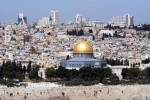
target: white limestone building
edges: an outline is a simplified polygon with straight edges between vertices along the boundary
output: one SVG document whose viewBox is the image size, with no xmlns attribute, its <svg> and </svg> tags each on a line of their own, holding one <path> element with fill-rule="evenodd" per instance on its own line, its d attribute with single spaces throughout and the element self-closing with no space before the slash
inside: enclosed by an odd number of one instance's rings
<svg viewBox="0 0 150 100">
<path fill-rule="evenodd" d="M 96 28 L 104 29 L 104 22 L 98 20 L 96 21 L 89 21 L 89 26 L 92 26 Z"/>
<path fill-rule="evenodd" d="M 105 34 L 113 36 L 115 32 L 114 30 L 101 30 L 99 33 L 99 35 Z"/>
<path fill-rule="evenodd" d="M 132 25 L 133 25 L 133 16 L 129 14 L 126 15 L 113 17 L 110 21 L 109 24 L 112 26 L 117 26 L 124 27 L 128 27 Z"/>
<path fill-rule="evenodd" d="M 42 17 L 41 21 L 40 19 L 39 22 L 39 26 L 46 26 L 50 24 L 50 21 L 48 17 Z"/>
<path fill-rule="evenodd" d="M 80 14 L 76 14 L 75 23 L 80 24 L 82 21 L 82 16 Z"/>
<path fill-rule="evenodd" d="M 57 10 L 51 10 L 50 13 L 51 18 L 53 26 L 54 25 L 60 24 L 59 23 L 59 11 Z"/>
<path fill-rule="evenodd" d="M 13 33 L 12 32 L 13 30 L 11 25 L 7 25 L 5 29 L 5 34 L 4 32 L 5 36 L 5 44 L 10 43 L 11 39 Z"/>
</svg>

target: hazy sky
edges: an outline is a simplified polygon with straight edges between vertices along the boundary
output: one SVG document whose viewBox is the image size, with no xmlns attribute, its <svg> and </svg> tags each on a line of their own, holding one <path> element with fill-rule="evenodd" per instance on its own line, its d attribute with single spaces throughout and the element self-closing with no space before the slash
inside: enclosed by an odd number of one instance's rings
<svg viewBox="0 0 150 100">
<path fill-rule="evenodd" d="M 49 17 L 50 10 L 55 9 L 60 11 L 60 21 L 62 22 L 66 22 L 70 20 L 74 21 L 76 12 L 77 13 L 80 13 L 83 17 L 87 17 L 91 20 L 101 20 L 107 23 L 108 23 L 111 18 L 111 17 L 115 16 L 122 15 L 129 13 L 133 15 L 135 23 L 149 23 L 150 21 L 150 0 L 0 0 L 0 23 L 12 23 L 17 22 L 17 19 L 18 13 L 24 13 L 25 17 L 26 15 L 28 19 L 28 22 L 32 22 L 37 21 L 43 17 Z"/>
</svg>

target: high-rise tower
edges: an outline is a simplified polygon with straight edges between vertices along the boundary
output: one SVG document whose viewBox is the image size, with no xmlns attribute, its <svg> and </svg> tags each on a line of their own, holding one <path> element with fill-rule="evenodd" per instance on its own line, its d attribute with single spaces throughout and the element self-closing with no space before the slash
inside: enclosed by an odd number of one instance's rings
<svg viewBox="0 0 150 100">
<path fill-rule="evenodd" d="M 82 16 L 80 14 L 76 14 L 75 22 L 78 24 L 80 24 L 82 21 Z"/>
<path fill-rule="evenodd" d="M 19 13 L 18 18 L 18 23 L 19 25 L 23 25 L 27 24 L 27 17 L 24 16 L 23 13 Z"/>
<path fill-rule="evenodd" d="M 50 16 L 52 17 L 50 17 L 53 25 L 55 25 L 59 24 L 59 11 L 57 10 L 51 10 L 50 12 Z"/>
</svg>

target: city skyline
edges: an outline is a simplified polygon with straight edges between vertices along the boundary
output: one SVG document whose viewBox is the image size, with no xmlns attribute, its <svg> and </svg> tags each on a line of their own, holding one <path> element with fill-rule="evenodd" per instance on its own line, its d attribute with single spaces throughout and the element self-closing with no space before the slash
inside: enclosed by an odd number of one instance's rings
<svg viewBox="0 0 150 100">
<path fill-rule="evenodd" d="M 52 9 L 59 10 L 60 12 L 60 23 L 67 23 L 67 21 L 75 21 L 75 16 L 78 12 L 79 13 L 84 17 L 86 17 L 90 19 L 91 20 L 101 20 L 105 22 L 106 23 L 108 23 L 111 18 L 115 16 L 118 16 L 123 15 L 129 13 L 134 16 L 134 20 L 135 24 L 145 23 L 149 23 L 150 21 L 150 13 L 149 15 L 146 11 L 146 9 L 150 9 L 149 5 L 150 1 L 149 0 L 145 0 L 144 3 L 142 0 L 136 1 L 138 0 L 131 0 L 133 1 L 127 0 L 121 0 L 123 1 L 117 0 L 112 1 L 110 0 L 100 1 L 96 0 L 88 1 L 79 1 L 81 0 L 72 1 L 66 0 L 65 2 L 56 0 L 57 1 L 51 1 L 47 0 L 43 1 L 31 0 L 33 1 L 28 0 L 24 1 L 16 0 L 2 0 L 0 6 L 0 23 L 16 23 L 17 21 L 17 17 L 19 13 L 24 13 L 25 17 L 26 15 L 28 19 L 28 22 L 36 22 L 43 17 L 49 17 L 50 15 L 50 10 L 54 10 Z"/>
</svg>

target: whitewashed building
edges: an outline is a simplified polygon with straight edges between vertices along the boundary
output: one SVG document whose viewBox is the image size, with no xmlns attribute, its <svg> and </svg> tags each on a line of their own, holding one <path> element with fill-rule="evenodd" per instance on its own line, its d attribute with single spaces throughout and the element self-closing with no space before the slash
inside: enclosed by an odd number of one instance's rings
<svg viewBox="0 0 150 100">
<path fill-rule="evenodd" d="M 133 16 L 129 14 L 126 15 L 113 17 L 110 21 L 109 24 L 112 26 L 127 27 L 128 27 L 132 25 L 133 25 Z"/>
</svg>

